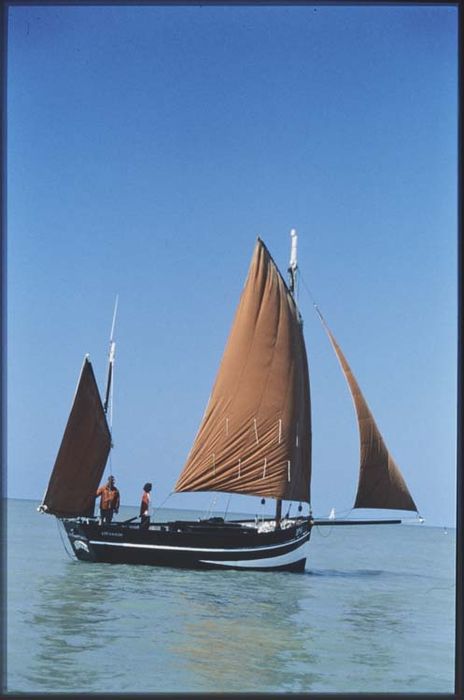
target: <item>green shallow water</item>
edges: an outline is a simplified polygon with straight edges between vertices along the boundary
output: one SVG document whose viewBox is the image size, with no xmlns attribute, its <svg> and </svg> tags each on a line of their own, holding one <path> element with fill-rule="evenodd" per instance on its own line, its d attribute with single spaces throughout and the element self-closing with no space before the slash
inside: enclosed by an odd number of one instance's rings
<svg viewBox="0 0 464 700">
<path fill-rule="evenodd" d="M 454 584 L 455 530 L 420 526 L 384 526 L 313 529 L 309 556 L 305 574 L 220 571 L 190 571 L 122 565 L 92 564 L 70 560 L 63 547 L 55 518 L 37 514 L 35 502 L 9 500 L 7 538 L 7 690 L 13 692 L 303 692 L 453 692 L 454 679 Z M 163 511 L 166 517 L 190 517 L 189 511 Z M 121 508 L 121 518 L 134 516 L 135 509 Z"/>
</svg>

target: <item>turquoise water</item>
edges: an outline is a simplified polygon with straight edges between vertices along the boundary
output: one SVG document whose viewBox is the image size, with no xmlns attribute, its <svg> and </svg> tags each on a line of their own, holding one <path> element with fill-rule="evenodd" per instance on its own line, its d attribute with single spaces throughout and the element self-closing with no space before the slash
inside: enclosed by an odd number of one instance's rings
<svg viewBox="0 0 464 700">
<path fill-rule="evenodd" d="M 309 557 L 305 574 L 220 571 L 190 571 L 122 565 L 88 564 L 71 560 L 65 552 L 55 518 L 36 513 L 36 502 L 8 500 L 7 602 L 7 690 L 11 692 L 407 692 L 454 692 L 454 582 L 455 530 L 408 525 L 313 529 Z M 121 508 L 120 518 L 135 516 L 136 508 Z M 165 510 L 163 517 L 181 517 L 182 512 Z"/>
</svg>

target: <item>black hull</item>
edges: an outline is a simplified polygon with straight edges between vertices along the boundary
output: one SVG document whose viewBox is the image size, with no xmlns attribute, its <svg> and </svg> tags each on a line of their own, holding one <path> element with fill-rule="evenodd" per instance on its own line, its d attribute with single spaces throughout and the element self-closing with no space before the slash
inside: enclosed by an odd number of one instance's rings
<svg viewBox="0 0 464 700">
<path fill-rule="evenodd" d="M 269 523 L 259 524 L 257 528 L 254 522 L 220 522 L 216 520 L 200 521 L 180 521 L 151 524 L 150 529 L 141 529 L 139 524 L 120 523 L 102 524 L 96 519 L 62 519 L 74 553 L 77 558 L 84 561 L 197 569 L 230 569 L 272 571 L 304 571 L 312 523 L 303 517 L 288 521 L 282 529 L 277 530 Z"/>
</svg>

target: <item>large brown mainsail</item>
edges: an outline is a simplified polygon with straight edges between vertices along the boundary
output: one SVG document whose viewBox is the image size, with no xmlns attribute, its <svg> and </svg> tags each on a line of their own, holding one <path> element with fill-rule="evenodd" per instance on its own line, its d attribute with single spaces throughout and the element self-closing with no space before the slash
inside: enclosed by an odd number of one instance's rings
<svg viewBox="0 0 464 700">
<path fill-rule="evenodd" d="M 339 361 L 351 392 L 357 415 L 360 439 L 360 468 L 358 485 L 354 508 L 370 508 L 418 511 L 416 506 L 398 467 L 388 450 L 371 412 L 347 361 L 318 308 L 318 313 Z"/>
<path fill-rule="evenodd" d="M 96 490 L 101 479 L 111 446 L 111 436 L 91 364 L 86 356 L 82 369 L 74 400 L 42 506 L 48 513 L 63 517 L 85 516 L 93 515 Z"/>
<path fill-rule="evenodd" d="M 207 408 L 187 461 L 175 487 L 175 491 L 221 491 L 272 497 L 310 502 L 311 449 L 311 429 L 309 375 L 300 315 L 292 296 L 263 242 L 258 238 L 245 285 Z"/>
</svg>

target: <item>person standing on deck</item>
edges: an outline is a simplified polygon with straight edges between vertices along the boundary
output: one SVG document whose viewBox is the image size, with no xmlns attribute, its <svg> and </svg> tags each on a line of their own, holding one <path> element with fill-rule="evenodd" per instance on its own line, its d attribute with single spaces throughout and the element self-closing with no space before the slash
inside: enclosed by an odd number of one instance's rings
<svg viewBox="0 0 464 700">
<path fill-rule="evenodd" d="M 140 507 L 140 515 L 141 521 L 140 528 L 148 528 L 150 523 L 150 498 L 150 493 L 152 489 L 152 484 L 148 482 L 144 485 Z"/>
<path fill-rule="evenodd" d="M 112 521 L 113 513 L 118 513 L 120 502 L 120 495 L 119 491 L 115 486 L 115 478 L 111 475 L 107 481 L 106 485 L 98 488 L 96 492 L 96 496 L 100 496 L 100 514 L 102 523 L 106 522 L 109 523 Z"/>
</svg>

